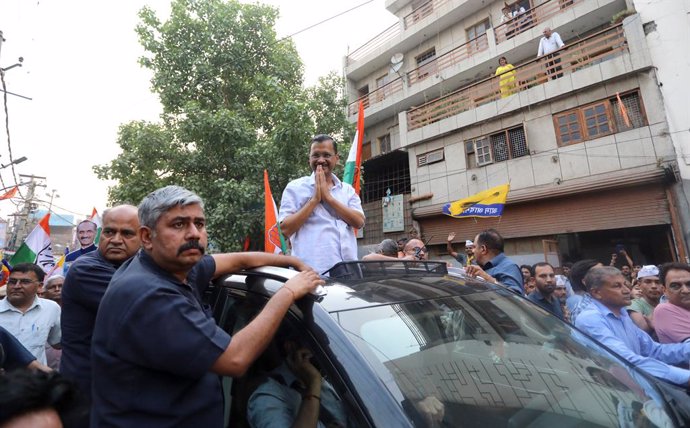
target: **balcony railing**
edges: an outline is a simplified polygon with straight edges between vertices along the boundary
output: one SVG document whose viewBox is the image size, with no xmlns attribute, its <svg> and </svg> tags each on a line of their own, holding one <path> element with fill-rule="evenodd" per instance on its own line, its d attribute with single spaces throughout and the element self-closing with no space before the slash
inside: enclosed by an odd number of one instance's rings
<svg viewBox="0 0 690 428">
<path fill-rule="evenodd" d="M 391 95 L 400 91 L 403 87 L 402 78 L 399 77 L 394 80 L 382 86 L 367 94 L 361 96 L 355 101 L 348 105 L 348 115 L 351 116 L 357 114 L 359 102 L 363 101 L 363 108 L 366 109 L 372 104 L 381 102 Z"/>
<path fill-rule="evenodd" d="M 408 79 L 408 87 L 427 78 L 436 74 L 440 71 L 449 68 L 479 52 L 486 50 L 488 47 L 488 38 L 486 33 L 463 44 L 425 64 L 407 73 Z"/>
<path fill-rule="evenodd" d="M 440 71 L 449 68 L 479 52 L 486 50 L 488 47 L 488 39 L 486 33 L 480 36 L 471 40 L 464 44 L 407 73 L 407 85 L 410 86 L 436 74 Z M 383 101 L 389 96 L 400 91 L 403 87 L 403 82 L 401 78 L 396 79 L 381 87 L 367 94 L 360 97 L 355 101 L 349 104 L 347 113 L 351 116 L 357 114 L 359 101 L 363 101 L 365 109 L 371 105 Z"/>
<path fill-rule="evenodd" d="M 543 22 L 551 17 L 567 10 L 574 5 L 582 2 L 584 0 L 550 0 L 532 8 L 508 21 L 501 24 L 494 29 L 497 44 L 509 39 Z"/>
<path fill-rule="evenodd" d="M 347 55 L 347 66 L 365 57 L 369 54 L 375 51 L 386 43 L 394 38 L 401 33 L 401 27 L 399 21 L 382 32 L 366 43 Z"/>
<path fill-rule="evenodd" d="M 593 64 L 599 63 L 620 55 L 628 49 L 622 25 L 618 24 L 587 37 L 575 43 L 567 45 L 552 54 L 527 62 L 500 76 L 493 76 L 457 90 L 452 93 L 409 110 L 407 116 L 408 130 L 413 130 L 496 100 L 507 97 L 535 86 L 545 83 L 550 79 L 556 79 Z M 501 76 L 504 80 L 504 86 L 500 85 Z"/>
<path fill-rule="evenodd" d="M 437 9 L 449 1 L 450 0 L 429 0 L 414 10 L 409 14 L 404 17 L 403 21 L 405 29 L 409 28 L 426 17 L 430 15 L 433 11 Z"/>
<path fill-rule="evenodd" d="M 399 22 L 394 24 L 390 27 L 347 55 L 347 66 L 365 57 L 401 33 L 403 28 Z M 403 25 L 405 29 L 409 28 L 427 16 L 450 0 L 429 0 L 403 18 Z"/>
</svg>

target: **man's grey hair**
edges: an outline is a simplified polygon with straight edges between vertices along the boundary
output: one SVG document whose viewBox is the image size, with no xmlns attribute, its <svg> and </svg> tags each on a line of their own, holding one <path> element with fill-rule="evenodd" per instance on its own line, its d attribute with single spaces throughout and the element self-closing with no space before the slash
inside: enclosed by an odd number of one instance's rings
<svg viewBox="0 0 690 428">
<path fill-rule="evenodd" d="M 54 281 L 59 279 L 63 279 L 63 281 L 65 277 L 63 275 L 59 274 L 55 274 L 44 280 L 44 286 L 48 286 L 49 285 Z"/>
<path fill-rule="evenodd" d="M 622 274 L 619 269 L 609 266 L 603 267 L 595 267 L 591 268 L 585 276 L 583 281 L 587 289 L 587 290 L 598 289 L 606 282 L 608 278 L 620 275 Z"/>
<path fill-rule="evenodd" d="M 203 201 L 198 195 L 182 187 L 174 185 L 170 185 L 154 191 L 147 195 L 141 202 L 138 207 L 138 214 L 140 225 L 145 226 L 154 231 L 157 222 L 163 213 L 176 206 L 186 206 L 194 204 L 198 204 L 203 208 Z"/>
<path fill-rule="evenodd" d="M 395 240 L 389 239 L 384 239 L 377 247 L 377 253 L 380 254 L 392 257 L 398 257 L 398 246 Z"/>
</svg>

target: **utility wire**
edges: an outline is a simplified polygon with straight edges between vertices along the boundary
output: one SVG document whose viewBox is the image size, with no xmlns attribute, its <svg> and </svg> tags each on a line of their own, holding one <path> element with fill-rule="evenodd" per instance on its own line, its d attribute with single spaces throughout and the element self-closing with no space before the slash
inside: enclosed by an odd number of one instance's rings
<svg viewBox="0 0 690 428">
<path fill-rule="evenodd" d="M 363 6 L 372 2 L 374 0 L 368 0 L 344 11 L 311 25 L 289 35 L 277 40 L 275 43 L 278 43 L 295 36 L 301 33 L 309 30 L 329 21 L 346 14 Z"/>
<path fill-rule="evenodd" d="M 276 40 L 266 46 L 270 48 L 275 46 L 282 42 L 295 36 L 336 18 L 344 15 L 361 7 L 374 1 L 375 0 L 368 0 L 351 8 L 324 19 L 314 24 L 312 24 L 289 35 Z M 210 71 L 203 73 L 199 73 L 198 78 L 199 80 L 196 85 L 207 83 L 213 80 L 212 71 Z M 215 71 L 228 65 L 233 64 L 233 61 L 228 61 L 213 67 Z M 256 56 L 255 52 L 252 56 Z"/>
</svg>

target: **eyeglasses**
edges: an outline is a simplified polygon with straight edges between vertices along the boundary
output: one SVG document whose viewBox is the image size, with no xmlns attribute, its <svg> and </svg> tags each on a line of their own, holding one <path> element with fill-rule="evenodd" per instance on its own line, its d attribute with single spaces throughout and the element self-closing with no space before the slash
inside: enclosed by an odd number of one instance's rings
<svg viewBox="0 0 690 428">
<path fill-rule="evenodd" d="M 12 285 L 19 284 L 23 286 L 26 286 L 31 284 L 37 282 L 37 281 L 26 278 L 9 278 L 7 281 L 7 285 Z"/>
<path fill-rule="evenodd" d="M 686 288 L 690 289 L 690 282 L 687 282 L 683 283 L 672 283 L 668 285 L 668 287 L 670 290 L 677 291 L 681 290 L 682 287 L 688 287 Z"/>
<path fill-rule="evenodd" d="M 424 252 L 426 253 L 427 252 L 427 248 L 425 247 L 414 247 L 413 249 L 415 253 Z"/>
</svg>

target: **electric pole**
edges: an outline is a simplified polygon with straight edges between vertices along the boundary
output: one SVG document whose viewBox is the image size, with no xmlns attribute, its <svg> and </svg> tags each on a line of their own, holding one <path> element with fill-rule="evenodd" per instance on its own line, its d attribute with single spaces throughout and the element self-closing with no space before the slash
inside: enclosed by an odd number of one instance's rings
<svg viewBox="0 0 690 428">
<path fill-rule="evenodd" d="M 9 242 L 8 248 L 15 250 L 20 246 L 30 232 L 29 228 L 33 225 L 30 218 L 31 213 L 38 207 L 33 201 L 36 187 L 46 187 L 46 185 L 38 182 L 35 180 L 44 180 L 47 178 L 38 176 L 19 174 L 21 178 L 29 178 L 27 193 L 24 201 L 24 205 L 20 212 L 15 215 L 15 231 L 12 238 Z"/>
</svg>

